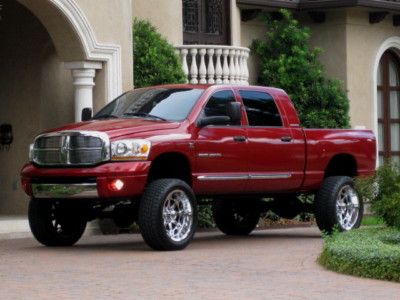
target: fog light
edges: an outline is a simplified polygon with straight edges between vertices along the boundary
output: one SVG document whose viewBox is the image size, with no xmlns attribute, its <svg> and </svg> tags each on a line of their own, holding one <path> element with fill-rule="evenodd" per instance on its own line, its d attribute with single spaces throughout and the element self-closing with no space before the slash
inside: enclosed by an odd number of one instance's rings
<svg viewBox="0 0 400 300">
<path fill-rule="evenodd" d="M 123 181 L 119 179 L 117 179 L 113 180 L 109 185 L 109 189 L 112 191 L 116 191 L 114 192 L 120 191 L 122 190 L 124 186 L 124 182 Z"/>
</svg>

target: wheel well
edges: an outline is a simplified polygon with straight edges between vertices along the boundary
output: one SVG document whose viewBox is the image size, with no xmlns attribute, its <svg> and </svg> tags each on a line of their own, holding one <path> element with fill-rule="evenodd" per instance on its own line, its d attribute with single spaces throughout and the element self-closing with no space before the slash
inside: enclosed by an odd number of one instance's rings
<svg viewBox="0 0 400 300">
<path fill-rule="evenodd" d="M 352 155 L 346 154 L 340 154 L 333 157 L 328 164 L 328 165 L 325 170 L 325 176 L 323 177 L 336 176 L 340 176 L 340 175 L 344 176 L 355 177 L 357 174 L 357 165 L 356 161 Z"/>
<path fill-rule="evenodd" d="M 173 178 L 180 179 L 191 185 L 192 181 L 190 164 L 186 156 L 180 153 L 165 153 L 160 155 L 152 162 L 148 178 L 148 182 L 163 178 Z"/>
</svg>

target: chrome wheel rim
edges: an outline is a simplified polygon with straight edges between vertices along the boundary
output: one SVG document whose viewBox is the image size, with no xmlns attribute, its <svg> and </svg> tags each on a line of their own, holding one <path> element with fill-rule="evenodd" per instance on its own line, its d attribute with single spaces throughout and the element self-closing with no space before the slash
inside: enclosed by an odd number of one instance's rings
<svg viewBox="0 0 400 300">
<path fill-rule="evenodd" d="M 344 185 L 340 190 L 337 197 L 336 206 L 337 218 L 339 224 L 343 230 L 349 230 L 353 228 L 357 223 L 360 211 L 360 203 L 359 198 L 354 189 L 349 185 Z"/>
<path fill-rule="evenodd" d="M 187 194 L 183 190 L 177 189 L 170 192 L 167 196 L 164 202 L 163 209 L 163 221 L 167 236 L 172 240 L 176 242 L 180 242 L 186 239 L 189 235 L 191 233 L 193 221 L 193 210 L 192 205 Z"/>
</svg>

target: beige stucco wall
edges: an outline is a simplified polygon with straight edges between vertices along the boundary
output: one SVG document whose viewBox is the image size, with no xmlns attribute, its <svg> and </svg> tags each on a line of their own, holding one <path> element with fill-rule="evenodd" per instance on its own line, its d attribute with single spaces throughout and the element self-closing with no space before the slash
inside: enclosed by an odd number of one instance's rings
<svg viewBox="0 0 400 300">
<path fill-rule="evenodd" d="M 377 57 L 378 50 L 384 41 L 392 36 L 400 37 L 400 28 L 392 26 L 392 16 L 387 16 L 383 22 L 375 24 L 369 24 L 368 11 L 359 9 L 351 9 L 347 11 L 347 32 L 346 30 L 347 45 L 346 49 L 347 55 L 347 70 L 348 76 L 347 80 L 348 94 L 351 103 L 350 110 L 353 125 L 363 125 L 368 128 L 375 129 L 374 105 L 373 92 L 375 88 L 373 83 L 375 74 L 373 74 L 375 60 L 380 60 Z"/>
<path fill-rule="evenodd" d="M 183 43 L 182 18 L 182 0 L 167 0 L 169 1 L 161 0 L 132 0 L 132 7 L 133 17 L 140 19 L 147 20 L 157 28 L 158 32 L 165 37 L 168 41 L 174 45 L 180 45 Z"/>
<path fill-rule="evenodd" d="M 267 30 L 267 28 L 265 24 L 260 17 L 253 20 L 245 22 L 241 22 L 241 46 L 250 48 L 250 46 L 255 39 L 263 39 Z M 248 61 L 249 77 L 249 84 L 257 84 L 257 79 L 259 72 L 259 68 L 258 61 L 254 55 L 250 54 Z"/>
<path fill-rule="evenodd" d="M 125 91 L 133 88 L 133 67 L 132 44 L 132 0 L 75 0 L 88 20 L 98 43 L 119 45 L 121 48 L 122 90 Z"/>
<path fill-rule="evenodd" d="M 312 22 L 308 15 L 303 15 L 299 16 L 301 24 L 309 27 L 311 32 L 310 41 L 311 46 L 320 48 L 322 51 L 319 56 L 319 60 L 321 61 L 328 76 L 329 77 L 341 80 L 345 88 L 347 83 L 347 74 L 346 45 L 347 41 L 346 30 L 346 14 L 344 10 L 330 10 L 326 15 L 326 21 L 323 23 L 318 23 Z"/>
</svg>

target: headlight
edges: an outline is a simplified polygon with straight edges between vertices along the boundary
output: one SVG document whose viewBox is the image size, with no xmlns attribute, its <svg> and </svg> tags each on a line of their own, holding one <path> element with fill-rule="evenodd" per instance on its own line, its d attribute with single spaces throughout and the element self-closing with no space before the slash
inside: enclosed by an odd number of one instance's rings
<svg viewBox="0 0 400 300">
<path fill-rule="evenodd" d="M 117 160 L 115 161 L 126 160 L 146 160 L 149 156 L 151 145 L 150 141 L 141 139 L 126 139 L 115 141 L 111 143 L 111 160 Z"/>
</svg>

